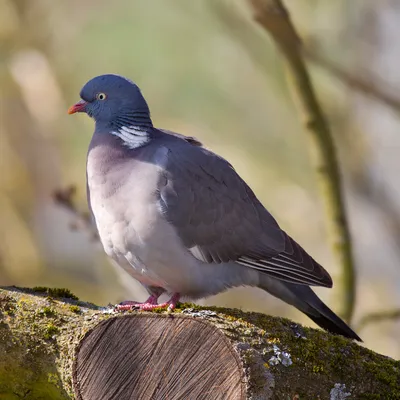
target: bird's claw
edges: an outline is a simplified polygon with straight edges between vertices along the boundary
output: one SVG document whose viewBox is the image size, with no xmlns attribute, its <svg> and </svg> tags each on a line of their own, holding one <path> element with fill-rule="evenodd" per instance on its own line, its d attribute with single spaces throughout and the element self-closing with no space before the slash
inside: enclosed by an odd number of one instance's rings
<svg viewBox="0 0 400 400">
<path fill-rule="evenodd" d="M 116 305 L 115 307 L 117 311 L 127 311 L 137 309 L 145 309 L 150 306 L 155 305 L 157 305 L 158 296 L 152 295 L 144 302 L 130 301 L 124 301 Z"/>
<path fill-rule="evenodd" d="M 146 311 L 150 311 L 156 309 L 162 308 L 166 308 L 168 313 L 171 313 L 176 307 L 177 302 L 179 301 L 180 295 L 176 292 L 169 301 L 160 304 L 156 304 L 158 299 L 156 296 L 150 296 L 144 303 L 133 301 L 125 301 L 118 304 L 115 307 L 117 311 L 141 310 Z"/>
</svg>

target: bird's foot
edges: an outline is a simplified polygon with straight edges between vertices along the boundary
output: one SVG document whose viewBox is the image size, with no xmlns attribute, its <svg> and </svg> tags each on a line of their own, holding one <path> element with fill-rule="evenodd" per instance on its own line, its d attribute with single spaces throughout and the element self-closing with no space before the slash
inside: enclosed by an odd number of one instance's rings
<svg viewBox="0 0 400 400">
<path fill-rule="evenodd" d="M 174 293 L 170 299 L 166 302 L 159 304 L 148 305 L 144 305 L 139 308 L 142 310 L 149 311 L 154 309 L 163 308 L 167 308 L 167 311 L 170 312 L 175 309 L 178 302 L 180 298 L 180 294 L 178 293 Z"/>
<path fill-rule="evenodd" d="M 158 296 L 154 295 L 152 295 L 144 302 L 128 301 L 124 301 L 116 305 L 115 307 L 117 311 L 126 311 L 136 309 L 150 309 L 146 307 L 148 307 L 155 306 L 153 305 L 157 306 Z"/>
<path fill-rule="evenodd" d="M 159 296 L 151 295 L 144 303 L 133 301 L 126 301 L 119 303 L 115 308 L 119 311 L 138 310 L 137 309 L 145 311 L 150 311 L 154 309 L 163 308 L 167 308 L 167 311 L 171 311 L 176 308 L 176 306 L 180 298 L 180 293 L 174 293 L 170 299 L 166 302 L 159 304 L 157 302 Z"/>
</svg>

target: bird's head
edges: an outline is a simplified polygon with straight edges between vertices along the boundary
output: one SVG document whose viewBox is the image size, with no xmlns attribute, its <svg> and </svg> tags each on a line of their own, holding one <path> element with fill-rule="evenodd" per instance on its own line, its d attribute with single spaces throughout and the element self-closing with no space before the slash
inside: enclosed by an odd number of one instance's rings
<svg viewBox="0 0 400 400">
<path fill-rule="evenodd" d="M 68 113 L 85 112 L 95 120 L 97 127 L 106 128 L 117 129 L 123 126 L 134 126 L 138 128 L 147 128 L 152 126 L 149 109 L 147 104 L 137 85 L 128 79 L 118 75 L 108 74 L 95 77 L 86 83 L 81 90 L 80 94 L 81 100 L 77 103 L 68 109 Z"/>
</svg>

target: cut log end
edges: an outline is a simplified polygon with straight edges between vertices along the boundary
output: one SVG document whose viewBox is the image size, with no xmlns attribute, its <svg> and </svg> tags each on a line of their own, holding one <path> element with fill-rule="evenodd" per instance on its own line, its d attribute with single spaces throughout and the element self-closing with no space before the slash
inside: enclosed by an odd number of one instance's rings
<svg viewBox="0 0 400 400">
<path fill-rule="evenodd" d="M 176 315 L 147 315 L 133 314 L 104 321 L 87 333 L 77 349 L 73 369 L 73 377 L 74 389 L 79 400 L 97 400 L 101 398 L 124 400 L 143 399 L 246 399 L 246 387 L 242 364 L 238 355 L 225 335 L 215 327 L 200 320 Z"/>
<path fill-rule="evenodd" d="M 239 310 L 183 305 L 172 314 L 140 312 L 118 315 L 85 302 L 57 297 L 71 294 L 63 290 L 43 289 L 0 288 L 0 399 L 28 398 L 32 400 L 151 399 L 261 399 L 328 398 L 339 391 L 351 394 L 351 398 L 364 398 L 373 396 L 384 399 L 400 399 L 400 362 L 375 353 L 347 339 L 318 330 L 306 328 L 287 320 Z"/>
</svg>

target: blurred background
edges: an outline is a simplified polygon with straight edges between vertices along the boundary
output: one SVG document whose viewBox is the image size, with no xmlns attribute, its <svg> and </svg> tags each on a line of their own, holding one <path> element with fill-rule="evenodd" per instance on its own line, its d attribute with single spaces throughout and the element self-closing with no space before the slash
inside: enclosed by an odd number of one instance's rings
<svg viewBox="0 0 400 400">
<path fill-rule="evenodd" d="M 65 110 L 79 99 L 79 91 L 86 81 L 100 73 L 117 73 L 133 79 L 141 88 L 151 108 L 155 126 L 194 136 L 230 161 L 284 228 L 312 254 L 331 274 L 334 280 L 340 279 L 340 268 L 336 264 L 327 240 L 325 217 L 309 155 L 308 142 L 288 86 L 281 56 L 267 34 L 254 24 L 245 0 L 166 0 L 118 1 L 94 0 L 59 2 L 52 0 L 0 0 L 0 285 L 68 287 L 82 299 L 104 305 L 128 299 L 145 300 L 145 291 L 115 270 L 107 260 L 99 244 L 85 226 L 80 226 L 74 213 L 54 201 L 53 193 L 72 184 L 76 186 L 75 203 L 79 212 L 87 212 L 85 188 L 85 157 L 94 122 L 84 115 L 68 116 Z M 284 0 L 307 50 L 307 59 L 317 93 L 329 120 L 339 154 L 357 268 L 357 295 L 353 325 L 369 348 L 396 358 L 400 357 L 400 318 L 359 325 L 370 312 L 396 312 L 400 307 L 400 55 L 400 0 Z M 259 290 L 237 289 L 205 300 L 203 304 L 222 305 L 286 316 L 309 325 L 313 323 L 295 310 Z M 334 311 L 341 300 L 341 292 L 334 290 L 315 289 Z"/>
</svg>

